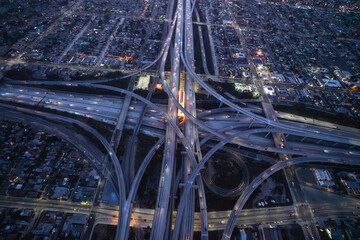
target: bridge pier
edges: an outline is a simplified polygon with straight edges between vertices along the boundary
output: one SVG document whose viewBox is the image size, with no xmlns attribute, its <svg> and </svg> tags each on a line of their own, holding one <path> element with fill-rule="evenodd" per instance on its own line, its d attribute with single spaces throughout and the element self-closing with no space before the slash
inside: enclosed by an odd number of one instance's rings
<svg viewBox="0 0 360 240">
<path fill-rule="evenodd" d="M 254 120 L 253 118 L 250 122 L 250 124 L 248 128 L 251 128 L 252 125 L 254 121 Z"/>
</svg>

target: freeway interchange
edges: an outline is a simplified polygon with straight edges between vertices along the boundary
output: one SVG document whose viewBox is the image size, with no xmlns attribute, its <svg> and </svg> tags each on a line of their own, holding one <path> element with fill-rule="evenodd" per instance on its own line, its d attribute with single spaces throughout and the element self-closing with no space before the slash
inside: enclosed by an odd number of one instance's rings
<svg viewBox="0 0 360 240">
<path fill-rule="evenodd" d="M 76 81 L 70 82 L 58 81 L 21 81 L 6 79 L 0 90 L 1 108 L 64 123 L 74 123 L 98 139 L 107 152 L 115 171 L 115 178 L 110 178 L 118 190 L 120 202 L 118 208 L 109 206 L 94 206 L 92 210 L 95 214 L 98 223 L 112 224 L 117 225 L 116 239 L 127 239 L 129 235 L 129 228 L 135 225 L 142 227 L 152 226 L 150 239 L 193 239 L 193 231 L 201 231 L 201 239 L 209 239 L 209 231 L 224 230 L 222 239 L 230 239 L 234 226 L 266 222 L 279 222 L 282 218 L 287 224 L 295 220 L 307 225 L 311 219 L 301 216 L 293 206 L 268 209 L 241 210 L 245 203 L 260 184 L 274 173 L 283 169 L 297 164 L 316 162 L 360 166 L 360 132 L 346 127 L 318 122 L 297 121 L 298 117 L 284 113 L 275 112 L 263 89 L 263 84 L 257 75 L 250 57 L 249 65 L 254 75 L 254 83 L 261 94 L 262 108 L 249 104 L 238 104 L 223 96 L 210 87 L 194 70 L 193 12 L 199 18 L 195 0 L 168 1 L 174 7 L 174 11 L 168 10 L 169 25 L 160 54 L 154 61 L 138 71 L 122 77 L 102 80 Z M 268 161 L 273 165 L 254 179 L 241 191 L 235 192 L 240 195 L 231 212 L 208 212 L 207 208 L 204 183 L 210 188 L 219 189 L 202 176 L 206 162 L 218 151 L 230 144 L 241 147 L 245 156 Z M 117 146 L 108 142 L 103 136 L 90 126 L 78 120 L 48 112 L 49 109 L 81 116 L 115 126 L 115 129 L 129 128 L 160 138 L 147 154 L 130 184 L 128 177 L 124 178 L 124 172 L 128 173 L 129 169 L 121 164 L 116 154 Z M 156 104 L 145 98 L 134 93 L 132 89 L 126 90 L 103 84 L 112 81 L 117 81 L 137 75 L 155 64 L 159 64 L 159 73 L 164 90 L 169 97 L 167 104 Z M 141 179 L 155 153 L 163 144 L 164 149 L 155 209 L 140 209 L 134 207 L 134 202 Z M 55 208 L 72 212 L 88 212 L 87 207 L 76 207 L 70 203 L 60 204 L 44 201 L 35 204 L 27 199 L 11 200 L 14 206 L 25 206 L 44 209 Z M 205 91 L 227 107 L 205 111 L 196 108 L 195 89 L 195 82 L 202 87 Z M 66 86 L 110 90 L 127 97 L 98 96 L 45 89 L 51 85 Z M 349 207 L 337 213 L 329 207 L 322 210 L 317 214 L 323 216 L 344 215 L 349 212 L 353 212 L 354 206 Z M 181 80 L 185 83 L 185 106 L 180 105 L 178 94 Z M 200 44 L 202 52 L 202 64 L 207 65 L 203 40 L 200 36 Z M 19 103 L 29 105 L 33 107 L 42 106 L 43 110 L 15 106 L 11 103 Z M 179 150 L 182 154 L 181 170 L 176 169 L 178 159 L 175 155 Z M 170 78 L 166 77 L 166 64 L 169 59 L 171 63 Z M 186 116 L 183 122 L 178 121 L 178 110 Z M 312 228 L 308 233 L 312 238 L 319 239 Z M 265 152 L 279 156 L 278 159 L 266 156 Z M 0 199 L 0 205 L 8 203 L 10 199 Z M 202 152 L 210 145 L 210 150 L 203 156 Z M 195 212 L 195 201 L 199 207 L 199 212 Z M 180 181 L 175 177 L 180 170 Z M 176 206 L 176 197 L 180 200 Z M 204 66 L 207 76 L 209 71 Z M 258 152 L 255 157 L 251 152 Z M 305 139 L 317 140 L 311 142 Z M 242 37 L 239 32 L 240 43 Z M 180 195 L 176 195 L 180 188 Z"/>
</svg>

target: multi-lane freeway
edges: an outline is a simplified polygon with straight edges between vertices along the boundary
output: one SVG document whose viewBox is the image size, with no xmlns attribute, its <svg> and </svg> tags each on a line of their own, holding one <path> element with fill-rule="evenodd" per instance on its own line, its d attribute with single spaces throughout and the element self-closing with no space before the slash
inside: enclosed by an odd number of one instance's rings
<svg viewBox="0 0 360 240">
<path fill-rule="evenodd" d="M 56 202 L 41 200 L 36 203 L 28 199 L 12 199 L 0 198 L 0 207 L 12 201 L 13 206 L 40 209 L 56 209 L 60 211 L 90 213 L 96 214 L 96 223 L 117 225 L 116 239 L 128 239 L 130 227 L 151 228 L 150 239 L 193 239 L 193 231 L 201 231 L 201 239 L 208 239 L 208 231 L 224 229 L 223 239 L 230 239 L 234 227 L 255 224 L 287 224 L 295 222 L 303 225 L 310 224 L 310 236 L 316 239 L 318 235 L 311 224 L 314 216 L 309 213 L 309 207 L 300 200 L 294 206 L 260 209 L 242 209 L 249 197 L 260 184 L 277 171 L 298 164 L 315 162 L 352 165 L 360 166 L 360 132 L 351 128 L 274 111 L 270 100 L 263 90 L 263 83 L 257 74 L 240 30 L 230 8 L 229 12 L 247 57 L 249 67 L 252 71 L 253 82 L 261 94 L 259 101 L 239 101 L 229 94 L 222 95 L 208 85 L 207 78 L 222 81 L 218 75 L 213 46 L 210 48 L 213 59 L 215 75 L 209 76 L 203 36 L 200 24 L 193 24 L 193 14 L 200 21 L 196 0 L 170 0 L 166 18 L 169 24 L 164 27 L 167 31 L 163 38 L 163 45 L 159 54 L 154 61 L 135 72 L 109 79 L 81 81 L 14 81 L 8 78 L 0 87 L 1 107 L 10 111 L 22 112 L 16 117 L 35 120 L 35 116 L 43 118 L 44 126 L 47 119 L 60 123 L 75 124 L 96 137 L 103 146 L 114 167 L 115 178 L 108 177 L 118 189 L 119 199 L 119 207 L 102 205 L 76 206 L 70 202 Z M 204 166 L 213 155 L 222 148 L 256 160 L 264 160 L 273 165 L 254 179 L 248 186 L 232 190 L 232 196 L 241 195 L 231 211 L 208 212 L 207 208 L 204 183 L 216 194 L 228 192 L 214 184 L 209 176 L 203 177 Z M 133 83 L 139 73 L 148 69 L 157 63 L 160 80 L 168 97 L 168 104 L 155 104 L 151 100 L 154 83 L 147 98 L 134 94 L 132 85 L 126 90 L 105 84 L 131 77 Z M 164 145 L 155 209 L 140 209 L 135 207 L 135 201 L 140 182 L 154 155 Z M 120 162 L 115 150 L 120 140 L 123 127 L 134 129 L 133 143 L 137 133 L 141 132 L 159 138 L 142 161 L 136 173 L 132 162 L 136 146 L 126 152 L 125 161 Z M 195 82 L 205 91 L 227 107 L 207 110 L 196 109 Z M 107 165 L 97 159 L 102 157 L 100 151 L 86 150 L 94 146 L 82 139 L 79 145 L 66 135 L 67 131 L 57 133 L 76 146 L 101 169 Z M 113 141 L 108 142 L 100 133 L 80 120 L 71 118 L 75 115 L 101 122 L 114 127 Z M 314 214 L 317 218 L 332 216 L 341 216 L 358 211 L 355 203 L 338 210 L 326 205 Z M 193 26 L 198 28 L 199 42 L 205 77 L 195 72 L 195 63 L 194 48 Z M 78 93 L 77 88 L 112 91 L 112 95 L 97 95 L 89 93 Z M 72 87 L 74 91 L 47 90 L 48 86 L 63 86 Z M 297 188 L 291 189 L 294 196 L 302 196 Z M 183 99 L 179 101 L 179 91 L 184 93 Z M 170 62 L 170 69 L 165 68 Z M 177 153 L 182 153 L 180 160 Z M 212 45 L 212 37 L 208 36 Z M 240 149 L 232 147 L 236 144 Z M 124 18 L 118 23 L 123 24 Z"/>
</svg>

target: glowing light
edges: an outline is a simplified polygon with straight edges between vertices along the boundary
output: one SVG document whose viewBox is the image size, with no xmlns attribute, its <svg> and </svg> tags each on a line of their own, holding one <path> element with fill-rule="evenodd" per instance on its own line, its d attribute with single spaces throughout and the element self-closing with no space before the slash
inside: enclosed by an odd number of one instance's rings
<svg viewBox="0 0 360 240">
<path fill-rule="evenodd" d="M 182 107 L 186 106 L 185 105 L 185 92 L 182 90 L 180 90 L 179 93 L 179 102 Z M 178 110 L 178 117 L 181 118 L 185 116 L 183 112 L 179 109 Z"/>
<path fill-rule="evenodd" d="M 162 84 L 157 84 L 156 87 L 156 89 L 162 90 L 163 88 Z"/>
</svg>

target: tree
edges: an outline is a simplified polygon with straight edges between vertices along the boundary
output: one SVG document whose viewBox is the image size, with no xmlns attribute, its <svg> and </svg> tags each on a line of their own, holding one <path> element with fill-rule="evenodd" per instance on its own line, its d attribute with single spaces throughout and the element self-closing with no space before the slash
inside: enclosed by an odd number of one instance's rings
<svg viewBox="0 0 360 240">
<path fill-rule="evenodd" d="M 34 238 L 34 234 L 31 232 L 27 232 L 29 233 L 26 233 L 22 239 L 25 240 L 32 240 Z"/>
</svg>

